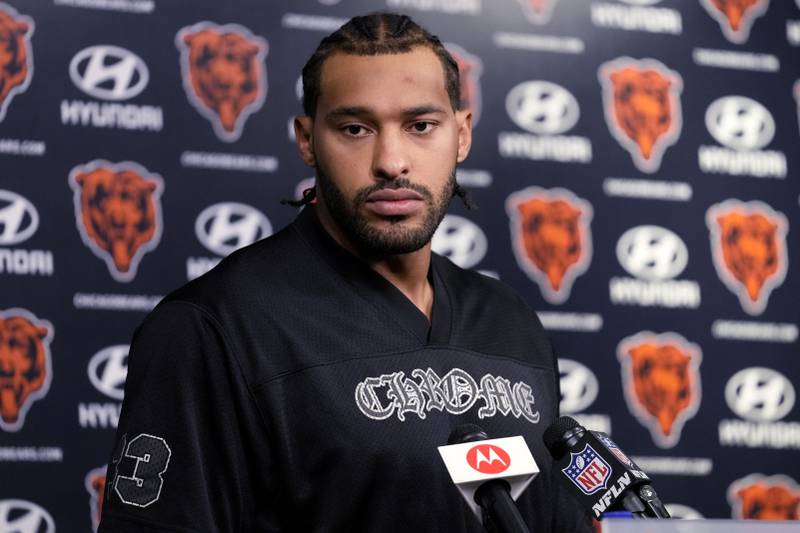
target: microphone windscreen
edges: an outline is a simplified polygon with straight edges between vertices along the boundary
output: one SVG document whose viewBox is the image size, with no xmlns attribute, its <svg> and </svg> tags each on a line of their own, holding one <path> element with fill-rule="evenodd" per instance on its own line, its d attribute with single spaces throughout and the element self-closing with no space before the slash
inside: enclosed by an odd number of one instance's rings
<svg viewBox="0 0 800 533">
<path fill-rule="evenodd" d="M 552 423 L 545 431 L 543 435 L 543 440 L 546 447 L 554 458 L 558 459 L 563 455 L 565 446 L 564 439 L 565 434 L 569 431 L 581 426 L 576 420 L 567 416 L 562 416 Z"/>
<path fill-rule="evenodd" d="M 447 443 L 448 445 L 457 444 L 474 441 L 484 440 L 488 440 L 488 434 L 479 426 L 475 424 L 461 424 L 453 429 L 450 434 Z"/>
</svg>

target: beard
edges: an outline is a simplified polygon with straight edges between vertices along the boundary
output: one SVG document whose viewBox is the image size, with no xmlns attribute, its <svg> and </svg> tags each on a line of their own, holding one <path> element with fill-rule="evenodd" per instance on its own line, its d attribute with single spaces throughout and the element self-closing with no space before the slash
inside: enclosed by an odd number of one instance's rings
<svg viewBox="0 0 800 533">
<path fill-rule="evenodd" d="M 410 253 L 419 250 L 429 242 L 443 218 L 454 192 L 456 183 L 455 164 L 440 194 L 436 195 L 426 187 L 412 182 L 404 177 L 378 183 L 358 190 L 352 200 L 348 200 L 343 193 L 318 164 L 316 170 L 316 184 L 332 218 L 353 245 L 362 253 L 369 256 L 387 256 Z M 390 224 L 387 228 L 380 229 L 371 224 L 363 209 L 368 197 L 374 192 L 385 189 L 401 189 L 401 188 L 413 190 L 422 196 L 426 206 L 422 221 L 413 225 L 404 222 L 406 216 L 388 217 Z"/>
</svg>

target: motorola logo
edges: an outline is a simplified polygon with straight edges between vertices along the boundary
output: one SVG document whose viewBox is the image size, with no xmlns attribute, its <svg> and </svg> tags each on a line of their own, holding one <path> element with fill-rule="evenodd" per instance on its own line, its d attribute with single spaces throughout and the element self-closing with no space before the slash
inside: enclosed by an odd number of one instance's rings
<svg viewBox="0 0 800 533">
<path fill-rule="evenodd" d="M 675 278 L 684 270 L 688 262 L 688 249 L 682 240 L 673 232 L 663 227 L 651 225 L 642 225 L 630 229 L 623 234 L 618 241 L 616 250 L 618 261 L 627 272 L 636 277 L 648 281 L 663 281 Z"/>
<path fill-rule="evenodd" d="M 124 397 L 124 387 L 128 369 L 127 364 L 129 345 L 113 345 L 105 348 L 96 353 L 91 359 L 88 366 L 88 377 L 96 389 L 111 398 L 122 401 Z"/>
<path fill-rule="evenodd" d="M 742 96 L 728 96 L 717 99 L 709 106 L 705 115 L 705 120 L 708 131 L 720 144 L 732 149 L 742 151 L 749 151 L 758 150 L 768 145 L 774 137 L 775 131 L 775 124 L 772 116 L 766 108 L 755 100 Z"/>
<path fill-rule="evenodd" d="M 731 377 L 725 388 L 725 398 L 731 410 L 742 418 L 754 422 L 773 422 L 781 419 L 791 411 L 795 402 L 795 390 L 790 381 L 782 374 L 774 370 L 763 367 L 751 367 L 738 372 Z"/>
<path fill-rule="evenodd" d="M 583 412 L 592 405 L 598 395 L 599 387 L 597 378 L 589 368 L 574 360 L 558 358 L 558 367 L 560 378 L 561 399 L 559 409 L 562 414 L 574 414 Z"/>
<path fill-rule="evenodd" d="M 197 237 L 204 246 L 214 253 L 220 256 L 226 256 L 236 250 L 272 234 L 272 226 L 266 216 L 256 209 L 246 204 L 233 202 L 221 202 L 208 207 L 201 212 L 196 220 L 195 229 Z"/>
<path fill-rule="evenodd" d="M 8 246 L 20 243 L 31 237 L 38 230 L 39 220 L 39 215 L 33 204 L 21 195 L 7 190 L 0 190 L 0 246 Z"/>
<path fill-rule="evenodd" d="M 98 99 L 116 101 L 128 100 L 140 94 L 146 87 L 149 80 L 149 71 L 144 61 L 135 54 L 123 48 L 110 45 L 98 45 L 83 49 L 74 56 L 69 65 L 69 74 L 74 84 L 85 93 Z"/>
<path fill-rule="evenodd" d="M 486 236 L 479 226 L 467 219 L 456 215 L 446 214 L 432 238 L 432 247 L 433 251 L 448 258 L 454 263 L 462 268 L 470 268 L 478 264 L 486 254 L 488 245 Z"/>
<path fill-rule="evenodd" d="M 519 127 L 537 135 L 557 135 L 565 132 L 572 128 L 578 120 L 580 112 L 577 100 L 568 90 L 554 83 L 546 81 L 529 81 L 518 84 L 509 91 L 506 100 L 506 109 L 509 116 Z"/>
<path fill-rule="evenodd" d="M 488 444 L 479 444 L 467 450 L 466 459 L 470 467 L 479 472 L 490 475 L 494 474 L 498 474 L 508 469 L 511 461 L 509 454 L 499 446 Z"/>
<path fill-rule="evenodd" d="M 44 509 L 38 505 L 25 500 L 15 499 L 8 499 L 4 500 L 0 500 L 0 531 L 12 533 L 55 533 L 56 530 L 54 521 L 50 514 Z"/>
</svg>

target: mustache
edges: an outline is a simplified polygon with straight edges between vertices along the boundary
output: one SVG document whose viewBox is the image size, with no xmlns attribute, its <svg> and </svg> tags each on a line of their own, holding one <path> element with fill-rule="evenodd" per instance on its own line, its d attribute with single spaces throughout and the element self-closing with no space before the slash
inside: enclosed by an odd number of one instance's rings
<svg viewBox="0 0 800 533">
<path fill-rule="evenodd" d="M 354 204 L 358 206 L 363 205 L 371 194 L 377 191 L 388 189 L 388 190 L 409 189 L 419 194 L 428 202 L 433 202 L 433 195 L 428 188 L 412 182 L 406 178 L 397 178 L 390 181 L 381 182 L 361 189 L 357 192 L 354 198 Z"/>
</svg>

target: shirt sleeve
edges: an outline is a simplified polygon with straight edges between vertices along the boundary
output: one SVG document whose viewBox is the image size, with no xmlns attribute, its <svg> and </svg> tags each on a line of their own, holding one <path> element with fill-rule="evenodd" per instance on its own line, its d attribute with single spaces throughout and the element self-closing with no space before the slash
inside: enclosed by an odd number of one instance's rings
<svg viewBox="0 0 800 533">
<path fill-rule="evenodd" d="M 208 312 L 190 302 L 169 302 L 159 305 L 136 332 L 129 355 L 125 394 L 112 457 L 109 464 L 99 533 L 163 531 L 190 532 L 212 532 L 277 531 L 275 512 L 265 503 L 273 500 L 268 480 L 272 479 L 266 428 L 235 357 L 230 351 L 222 327 Z"/>
</svg>

